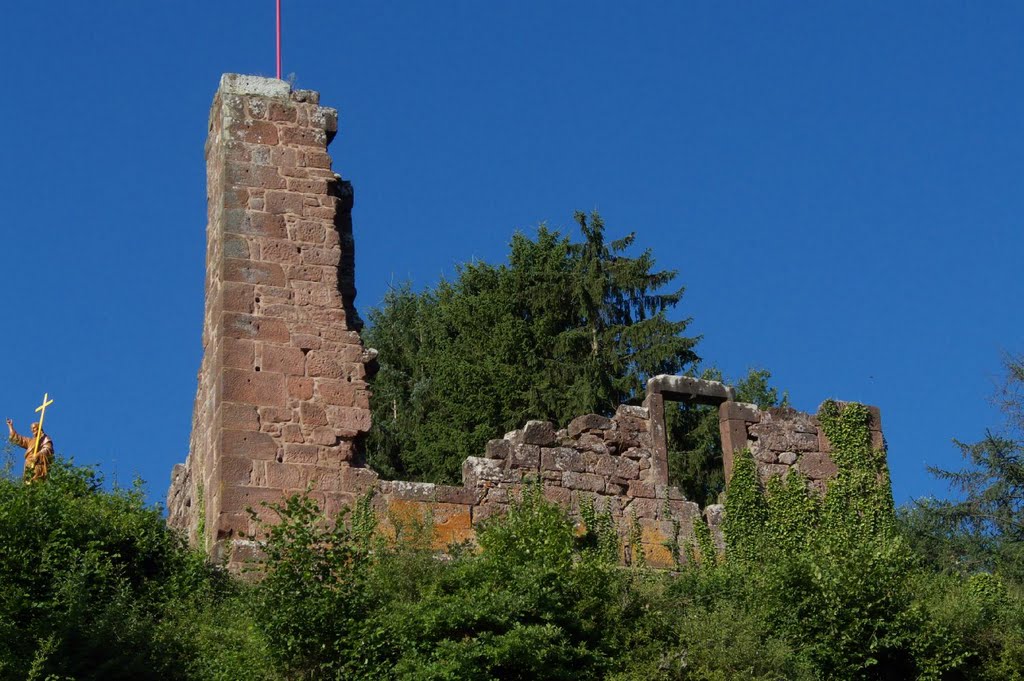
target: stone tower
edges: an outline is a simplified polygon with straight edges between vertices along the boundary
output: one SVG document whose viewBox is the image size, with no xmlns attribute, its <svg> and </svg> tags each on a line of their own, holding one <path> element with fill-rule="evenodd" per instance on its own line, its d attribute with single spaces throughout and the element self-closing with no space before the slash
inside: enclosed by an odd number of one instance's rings
<svg viewBox="0 0 1024 681">
<path fill-rule="evenodd" d="M 203 353 L 187 462 L 175 467 L 168 503 L 171 525 L 185 530 L 192 542 L 235 564 L 243 558 L 249 543 L 240 537 L 252 531 L 246 507 L 277 501 L 308 486 L 327 509 L 351 501 L 350 495 L 339 495 L 345 465 L 359 456 L 360 441 L 371 425 L 365 367 L 370 360 L 357 333 L 361 325 L 354 308 L 354 258 L 351 216 L 353 188 L 332 171 L 327 148 L 337 131 L 337 110 L 320 106 L 318 92 L 295 90 L 281 80 L 229 74 L 222 78 L 212 106 L 206 147 L 208 215 Z"/>
</svg>

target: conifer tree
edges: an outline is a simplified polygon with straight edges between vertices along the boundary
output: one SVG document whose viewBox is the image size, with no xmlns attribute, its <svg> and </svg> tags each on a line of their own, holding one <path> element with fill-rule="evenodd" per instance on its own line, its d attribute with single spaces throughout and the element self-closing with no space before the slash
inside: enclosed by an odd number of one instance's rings
<svg viewBox="0 0 1024 681">
<path fill-rule="evenodd" d="M 456 482 L 463 458 L 482 454 L 486 441 L 533 419 L 549 419 L 562 426 L 579 414 L 612 413 L 618 404 L 642 400 L 646 378 L 657 373 L 679 373 L 699 361 L 693 349 L 698 339 L 683 335 L 690 319 L 672 320 L 666 314 L 680 303 L 683 288 L 669 288 L 678 273 L 657 268 L 650 248 L 633 257 L 627 253 L 635 243 L 635 233 L 608 242 L 600 215 L 576 212 L 575 219 L 583 239 L 577 242 L 542 224 L 533 239 L 519 232 L 513 236 L 507 264 L 470 263 L 459 267 L 454 281 L 441 281 L 435 289 L 415 293 L 407 284 L 388 293 L 381 307 L 371 311 L 366 343 L 379 351 L 380 370 L 375 380 L 372 405 L 375 427 L 368 440 L 369 463 L 384 474 L 403 478 Z"/>
</svg>

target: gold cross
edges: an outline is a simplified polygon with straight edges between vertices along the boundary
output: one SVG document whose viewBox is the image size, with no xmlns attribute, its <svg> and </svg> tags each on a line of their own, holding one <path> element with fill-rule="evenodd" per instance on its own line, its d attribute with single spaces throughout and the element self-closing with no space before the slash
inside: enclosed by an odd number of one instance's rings
<svg viewBox="0 0 1024 681">
<path fill-rule="evenodd" d="M 33 448 L 33 457 L 38 454 L 38 448 L 43 429 L 43 424 L 46 407 L 53 403 L 53 399 L 49 399 L 48 393 L 44 393 L 43 403 L 35 409 L 36 412 L 40 412 L 40 418 L 38 423 L 38 427 Z"/>
</svg>

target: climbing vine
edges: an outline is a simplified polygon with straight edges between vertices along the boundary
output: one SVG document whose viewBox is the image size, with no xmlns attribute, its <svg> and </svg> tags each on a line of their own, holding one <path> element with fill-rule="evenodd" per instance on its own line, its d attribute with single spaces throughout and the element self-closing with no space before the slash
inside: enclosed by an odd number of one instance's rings
<svg viewBox="0 0 1024 681">
<path fill-rule="evenodd" d="M 807 480 L 797 471 L 791 471 L 785 478 L 773 477 L 763 487 L 759 479 L 756 463 L 748 450 L 738 453 L 726 500 L 726 515 L 723 527 L 729 556 L 742 560 L 759 558 L 767 551 L 795 552 L 813 537 L 832 535 L 839 544 L 861 537 L 892 533 L 895 518 L 885 451 L 872 447 L 870 411 L 863 405 L 855 403 L 841 403 L 829 400 L 823 404 L 818 416 L 820 424 L 831 445 L 830 455 L 837 467 L 837 475 L 829 482 L 823 499 L 809 489 Z"/>
</svg>

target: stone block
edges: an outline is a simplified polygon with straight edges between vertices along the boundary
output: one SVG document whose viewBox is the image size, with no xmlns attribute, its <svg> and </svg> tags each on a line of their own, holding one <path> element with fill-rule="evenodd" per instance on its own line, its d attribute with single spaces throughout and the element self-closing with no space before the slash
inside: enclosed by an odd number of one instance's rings
<svg viewBox="0 0 1024 681">
<path fill-rule="evenodd" d="M 509 489 L 502 487 L 492 487 L 487 489 L 482 503 L 496 503 L 507 504 L 509 501 Z"/>
<path fill-rule="evenodd" d="M 327 143 L 327 135 L 324 130 L 314 128 L 290 127 L 282 130 L 281 141 L 286 144 L 299 146 L 322 147 L 326 147 Z"/>
<path fill-rule="evenodd" d="M 628 482 L 620 478 L 611 478 L 606 481 L 605 493 L 609 495 L 620 496 L 625 495 L 628 490 Z"/>
<path fill-rule="evenodd" d="M 755 423 L 760 422 L 760 411 L 756 404 L 729 401 L 722 403 L 719 407 L 719 421 L 736 420 Z"/>
<path fill-rule="evenodd" d="M 316 392 L 320 398 L 326 404 L 344 407 L 351 406 L 355 403 L 356 387 L 353 383 L 342 380 L 316 379 Z M 307 367 L 309 366 L 308 357 L 307 359 Z M 308 354 L 312 355 L 313 351 Z"/>
<path fill-rule="evenodd" d="M 598 493 L 604 493 L 606 486 L 606 482 L 605 478 L 597 475 L 586 473 L 579 473 L 571 471 L 565 471 L 562 477 L 562 486 L 565 488 Z"/>
<path fill-rule="evenodd" d="M 330 155 L 324 151 L 314 150 L 307 150 L 304 155 L 304 166 L 315 168 L 330 169 L 332 165 L 332 161 Z"/>
<path fill-rule="evenodd" d="M 443 549 L 450 545 L 470 540 L 475 536 L 472 525 L 471 507 L 467 505 L 444 503 L 432 504 L 430 513 L 433 524 L 433 549 Z"/>
<path fill-rule="evenodd" d="M 257 120 L 253 121 L 240 121 L 233 123 L 227 127 L 227 132 L 231 139 L 250 144 L 271 145 L 278 145 L 279 137 L 276 125 L 270 122 Z"/>
<path fill-rule="evenodd" d="M 324 243 L 326 236 L 327 230 L 322 222 L 311 220 L 299 220 L 292 228 L 292 233 L 291 237 L 294 241 L 318 244 Z"/>
<path fill-rule="evenodd" d="M 220 427 L 226 429 L 232 430 L 253 431 L 259 431 L 260 427 L 256 406 L 225 401 L 220 404 Z"/>
<path fill-rule="evenodd" d="M 478 457 L 467 457 L 463 463 L 462 472 L 463 483 L 467 486 L 474 486 L 482 482 L 497 482 L 503 480 L 502 462 Z"/>
<path fill-rule="evenodd" d="M 598 454 L 607 455 L 611 452 L 603 437 L 594 433 L 589 432 L 580 435 L 578 440 L 573 446 L 580 450 L 593 452 Z"/>
<path fill-rule="evenodd" d="M 315 464 L 318 460 L 318 447 L 314 445 L 298 443 L 286 443 L 283 447 L 282 461 L 286 463 L 301 464 Z"/>
<path fill-rule="evenodd" d="M 819 452 L 810 452 L 802 455 L 796 465 L 797 469 L 803 474 L 813 480 L 824 480 L 834 478 L 839 469 L 827 454 Z"/>
<path fill-rule="evenodd" d="M 586 454 L 593 458 L 587 462 L 587 472 L 596 474 L 606 478 L 616 476 L 618 458 L 604 455 L 600 455 L 592 452 Z"/>
<path fill-rule="evenodd" d="M 223 367 L 242 369 L 253 371 L 255 364 L 255 345 L 253 341 L 245 339 L 239 339 L 227 337 L 223 337 L 220 341 L 221 345 L 221 351 L 220 360 Z"/>
<path fill-rule="evenodd" d="M 341 249 L 337 247 L 303 246 L 301 250 L 302 263 L 310 265 L 335 266 L 339 264 L 341 257 Z"/>
<path fill-rule="evenodd" d="M 309 426 L 328 426 L 328 421 L 326 411 L 318 405 L 312 402 L 302 402 L 299 409 L 301 424 Z"/>
<path fill-rule="evenodd" d="M 361 407 L 350 407 L 328 406 L 326 408 L 329 424 L 344 437 L 353 437 L 362 432 L 368 431 L 371 424 L 371 413 L 368 409 Z"/>
<path fill-rule="evenodd" d="M 573 419 L 569 424 L 567 430 L 569 436 L 575 438 L 587 431 L 602 430 L 608 430 L 612 428 L 613 424 L 609 418 L 595 414 L 587 414 Z"/>
<path fill-rule="evenodd" d="M 343 469 L 338 467 L 312 466 L 307 468 L 307 478 L 311 488 L 315 490 L 338 491 L 344 490 L 343 479 Z"/>
<path fill-rule="evenodd" d="M 261 357 L 260 366 L 262 372 L 271 372 L 284 374 L 290 376 L 303 376 L 305 369 L 305 354 L 297 348 L 264 344 L 261 349 Z"/>
<path fill-rule="evenodd" d="M 352 442 L 344 439 L 333 446 L 319 446 L 318 464 L 332 466 L 338 467 L 350 464 L 354 458 L 355 450 Z"/>
<path fill-rule="evenodd" d="M 305 437 L 302 433 L 302 427 L 295 423 L 289 423 L 281 429 L 281 437 L 287 442 L 299 443 L 307 441 Z"/>
<path fill-rule="evenodd" d="M 346 467 L 343 468 L 343 489 L 357 495 L 363 495 L 375 487 L 378 483 L 379 477 L 372 469 L 360 467 Z"/>
<path fill-rule="evenodd" d="M 223 241 L 223 250 L 224 256 L 229 258 L 246 259 L 252 257 L 253 253 L 250 249 L 249 241 L 244 237 L 240 235 L 225 234 Z"/>
<path fill-rule="evenodd" d="M 307 400 L 312 399 L 314 392 L 314 381 L 310 378 L 305 378 L 289 377 L 287 380 L 287 391 L 289 397 L 302 400 Z"/>
<path fill-rule="evenodd" d="M 555 430 L 552 424 L 546 421 L 528 421 L 523 430 L 523 443 L 529 445 L 535 445 L 547 447 L 553 445 L 555 441 Z"/>
<path fill-rule="evenodd" d="M 285 180 L 273 166 L 233 162 L 225 165 L 225 176 L 227 185 L 250 187 L 266 189 L 285 189 L 287 185 Z"/>
<path fill-rule="evenodd" d="M 232 234 L 283 239 L 288 237 L 285 219 L 283 215 L 242 209 L 234 209 L 227 212 L 222 223 L 222 229 L 227 234 Z"/>
<path fill-rule="evenodd" d="M 221 513 L 245 512 L 249 508 L 253 508 L 262 516 L 266 511 L 260 507 L 264 503 L 269 504 L 282 503 L 287 495 L 284 490 L 265 487 L 243 486 L 232 486 L 223 488 L 221 495 Z"/>
<path fill-rule="evenodd" d="M 286 267 L 286 275 L 289 281 L 319 282 L 323 280 L 325 273 L 325 268 L 321 266 L 292 264 Z"/>
<path fill-rule="evenodd" d="M 493 517 L 504 514 L 508 508 L 506 505 L 493 503 L 484 503 L 471 508 L 471 519 L 474 526 L 477 526 L 482 523 Z"/>
<path fill-rule="evenodd" d="M 320 378 L 337 379 L 345 378 L 346 374 L 344 363 L 340 359 L 338 354 L 322 350 L 311 350 L 306 357 L 306 372 L 308 376 Z M 329 383 L 324 381 L 320 383 L 322 392 L 324 384 L 328 384 L 328 389 L 341 393 L 352 390 L 352 386 L 343 382 Z M 351 400 L 342 404 L 342 406 L 351 405 Z"/>
<path fill-rule="evenodd" d="M 786 465 L 792 465 L 797 462 L 798 456 L 795 452 L 791 452 L 784 452 L 778 455 L 778 463 Z"/>
<path fill-rule="evenodd" d="M 265 433 L 248 431 L 222 430 L 220 436 L 220 452 L 222 457 L 246 458 L 252 460 L 277 460 L 278 447 L 272 436 Z"/>
<path fill-rule="evenodd" d="M 656 497 L 656 487 L 654 484 L 639 480 L 630 480 L 628 484 L 627 495 L 633 497 L 648 498 L 652 499 Z"/>
<path fill-rule="evenodd" d="M 535 471 L 539 469 L 540 461 L 540 446 L 528 444 L 524 444 L 511 448 L 508 464 L 510 468 L 514 469 L 529 470 Z"/>
<path fill-rule="evenodd" d="M 253 313 L 255 306 L 255 285 L 232 281 L 226 281 L 222 283 L 221 292 L 221 306 L 223 310 L 228 312 Z"/>
<path fill-rule="evenodd" d="M 258 411 L 261 423 L 283 423 L 290 422 L 293 417 L 292 409 L 288 407 L 260 407 Z"/>
<path fill-rule="evenodd" d="M 734 389 L 719 382 L 683 376 L 667 375 L 659 375 L 648 379 L 647 384 L 647 394 L 663 394 L 666 399 L 685 401 L 703 404 L 719 405 L 723 402 L 735 400 L 735 393 Z"/>
<path fill-rule="evenodd" d="M 435 497 L 437 502 L 468 505 L 475 505 L 480 502 L 481 498 L 479 490 L 460 486 L 442 485 L 437 485 L 435 489 Z"/>
<path fill-rule="evenodd" d="M 777 462 L 777 456 L 773 451 L 759 442 L 755 442 L 751 449 L 752 456 L 757 462 L 769 464 L 773 464 Z"/>
<path fill-rule="evenodd" d="M 245 456 L 222 456 L 220 460 L 220 473 L 222 482 L 226 485 L 240 485 L 244 486 L 250 484 L 253 465 L 253 460 Z"/>
<path fill-rule="evenodd" d="M 260 260 L 263 261 L 282 264 L 296 264 L 300 263 L 300 252 L 299 247 L 292 242 L 287 240 L 275 240 L 265 239 L 260 244 Z"/>
<path fill-rule="evenodd" d="M 640 472 L 639 463 L 627 458 L 618 457 L 614 459 L 616 467 L 615 470 L 615 475 L 620 478 L 631 480 L 639 478 Z"/>
<path fill-rule="evenodd" d="M 287 343 L 290 336 L 287 324 L 284 320 L 270 317 L 263 317 L 237 313 L 224 313 L 222 318 L 224 334 L 228 337 L 263 341 L 275 343 Z"/>
<path fill-rule="evenodd" d="M 550 470 L 578 472 L 583 473 L 586 469 L 585 461 L 582 454 L 573 449 L 565 447 L 547 448 L 542 449 L 541 469 L 546 470 Z"/>
<path fill-rule="evenodd" d="M 268 119 L 272 121 L 285 122 L 290 122 L 294 123 L 296 120 L 296 110 L 292 104 L 281 101 L 271 101 L 268 108 Z"/>
<path fill-rule="evenodd" d="M 284 375 L 259 372 L 252 372 L 236 369 L 223 369 L 221 376 L 221 395 L 223 400 L 261 406 L 285 406 L 287 402 L 287 391 Z"/>
<path fill-rule="evenodd" d="M 788 474 L 791 468 L 788 466 L 780 464 L 768 463 L 761 463 L 757 465 L 758 474 L 761 480 L 766 482 L 769 479 L 773 477 L 783 477 Z"/>
<path fill-rule="evenodd" d="M 628 418 L 636 420 L 646 420 L 650 418 L 650 412 L 648 408 L 640 406 L 623 404 L 618 406 L 616 410 L 615 419 L 617 421 L 624 418 Z"/>
<path fill-rule="evenodd" d="M 493 439 L 487 442 L 485 453 L 485 458 L 491 459 L 502 460 L 507 459 L 511 453 L 512 447 L 511 443 L 503 439 Z"/>
<path fill-rule="evenodd" d="M 637 497 L 628 503 L 624 509 L 624 513 L 627 517 L 631 517 L 635 514 L 638 519 L 653 519 L 658 518 L 662 508 L 664 505 L 664 501 L 656 499 L 644 498 Z"/>
<path fill-rule="evenodd" d="M 301 217 L 304 213 L 305 205 L 304 200 L 302 195 L 286 191 L 278 190 L 268 190 L 265 195 L 265 207 L 267 212 L 273 215 L 295 215 Z"/>
<path fill-rule="evenodd" d="M 247 259 L 224 258 L 223 278 L 225 282 L 238 282 L 246 284 L 256 284 L 276 286 L 284 286 L 286 282 L 284 271 L 279 264 L 266 262 L 258 262 Z"/>
<path fill-rule="evenodd" d="M 338 434 L 333 427 L 325 426 L 323 427 L 317 427 L 312 430 L 310 437 L 311 442 L 318 445 L 331 446 L 336 444 L 338 440 Z"/>
<path fill-rule="evenodd" d="M 285 490 L 304 490 L 307 482 L 306 471 L 312 467 L 291 463 L 280 463 L 273 461 L 267 463 L 266 474 L 267 487 Z"/>
</svg>

